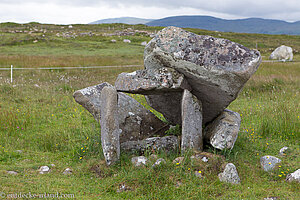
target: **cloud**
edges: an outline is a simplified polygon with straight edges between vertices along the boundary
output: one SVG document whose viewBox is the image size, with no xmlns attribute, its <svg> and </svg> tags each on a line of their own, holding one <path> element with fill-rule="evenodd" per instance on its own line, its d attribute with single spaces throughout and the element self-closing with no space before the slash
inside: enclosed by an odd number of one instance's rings
<svg viewBox="0 0 300 200">
<path fill-rule="evenodd" d="M 51 23 L 86 23 L 104 18 L 127 16 L 146 18 L 158 18 L 177 15 L 211 15 L 230 19 L 235 18 L 257 17 L 264 18 L 272 18 L 292 21 L 296 21 L 300 19 L 300 9 L 298 0 L 259 0 L 257 1 L 249 0 L 183 0 L 134 0 L 53 0 L 49 1 L 41 0 L 0 0 L 0 21 L 11 21 L 22 22 L 35 21 Z"/>
</svg>

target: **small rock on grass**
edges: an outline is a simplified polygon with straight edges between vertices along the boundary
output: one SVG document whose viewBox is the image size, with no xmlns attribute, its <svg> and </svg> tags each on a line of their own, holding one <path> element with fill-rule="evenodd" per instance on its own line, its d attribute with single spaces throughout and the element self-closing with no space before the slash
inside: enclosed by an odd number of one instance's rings
<svg viewBox="0 0 300 200">
<path fill-rule="evenodd" d="M 300 169 L 299 169 L 294 172 L 287 175 L 286 180 L 288 182 L 290 182 L 295 181 L 300 183 Z"/>
<path fill-rule="evenodd" d="M 132 163 L 135 167 L 144 166 L 147 164 L 148 160 L 146 157 L 142 156 L 137 156 L 139 157 L 133 157 L 131 160 Z"/>
<path fill-rule="evenodd" d="M 228 163 L 225 168 L 223 172 L 218 175 L 219 179 L 221 182 L 225 182 L 234 184 L 238 184 L 240 183 L 240 179 L 236 168 L 234 164 L 232 163 Z"/>
<path fill-rule="evenodd" d="M 40 174 L 45 174 L 50 172 L 50 168 L 47 166 L 41 166 L 38 171 L 39 171 Z"/>
<path fill-rule="evenodd" d="M 284 156 L 289 148 L 285 146 L 286 147 L 281 148 L 279 152 L 280 157 L 281 156 Z"/>
<path fill-rule="evenodd" d="M 63 173 L 64 175 L 68 175 L 72 174 L 72 169 L 68 168 L 66 168 Z"/>
<path fill-rule="evenodd" d="M 264 156 L 260 158 L 260 163 L 264 171 L 270 171 L 274 169 L 276 165 L 276 164 L 281 162 L 281 160 L 273 156 L 267 155 L 268 156 Z"/>
<path fill-rule="evenodd" d="M 131 188 L 124 183 L 123 183 L 119 185 L 119 189 L 117 189 L 117 193 L 124 192 L 129 190 L 133 190 Z"/>
<path fill-rule="evenodd" d="M 161 158 L 160 158 L 151 166 L 154 168 L 162 164 L 165 164 L 166 163 L 165 159 Z"/>
<path fill-rule="evenodd" d="M 17 150 L 14 152 L 19 153 L 20 153 L 20 154 L 24 152 L 21 150 Z"/>
<path fill-rule="evenodd" d="M 13 175 L 17 175 L 18 173 L 19 172 L 11 171 L 7 171 L 7 174 Z"/>
</svg>

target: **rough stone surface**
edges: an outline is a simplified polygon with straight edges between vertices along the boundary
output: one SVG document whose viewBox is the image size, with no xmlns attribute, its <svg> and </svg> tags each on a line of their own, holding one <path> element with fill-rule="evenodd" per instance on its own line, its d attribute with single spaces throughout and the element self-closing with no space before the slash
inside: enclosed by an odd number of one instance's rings
<svg viewBox="0 0 300 200">
<path fill-rule="evenodd" d="M 18 175 L 18 172 L 12 171 L 7 171 L 7 174 L 14 175 Z"/>
<path fill-rule="evenodd" d="M 180 126 L 182 122 L 181 119 L 181 108 L 182 92 L 173 92 L 171 93 L 167 93 L 160 95 L 146 95 L 146 100 L 149 105 L 156 110 L 163 114 L 163 115 L 170 124 L 174 125 L 179 124 Z"/>
<path fill-rule="evenodd" d="M 133 140 L 141 140 L 157 135 L 163 136 L 168 127 L 152 113 L 148 110 L 144 108 L 141 104 L 131 97 L 123 93 L 118 92 L 118 115 L 119 127 L 122 131 L 120 138 L 120 142 L 123 142 Z M 94 117 L 96 121 L 100 121 L 100 111 L 101 99 L 100 97 L 102 89 L 106 86 L 112 86 L 108 83 L 103 83 L 98 85 L 85 88 L 77 91 L 73 94 L 75 101 L 81 105 L 89 111 Z"/>
<path fill-rule="evenodd" d="M 156 162 L 151 166 L 154 168 L 160 166 L 162 164 L 166 164 L 166 163 L 165 159 L 161 158 L 157 159 Z"/>
<path fill-rule="evenodd" d="M 190 89 L 188 84 L 183 75 L 178 73 L 175 69 L 163 67 L 158 69 L 148 70 L 138 70 L 131 73 L 123 73 L 119 74 L 115 83 L 115 86 L 118 92 L 127 92 L 137 94 L 162 94 L 166 92 L 172 92 L 181 91 L 184 89 Z"/>
<path fill-rule="evenodd" d="M 202 151 L 203 149 L 202 123 L 202 105 L 200 101 L 194 96 L 193 96 L 191 92 L 187 90 L 184 90 L 182 100 L 182 130 L 181 149 L 181 153 L 183 154 L 188 150 L 190 149 L 198 151 Z"/>
<path fill-rule="evenodd" d="M 286 60 L 292 61 L 293 59 L 293 51 L 291 47 L 283 45 L 281 45 L 281 46 L 275 49 L 271 54 L 269 58 L 270 59 L 275 60 L 288 61 Z"/>
<path fill-rule="evenodd" d="M 142 156 L 137 156 L 139 157 L 133 157 L 131 160 L 132 163 L 135 167 L 144 166 L 147 164 L 148 160 L 146 157 Z"/>
<path fill-rule="evenodd" d="M 225 167 L 224 171 L 218 175 L 220 181 L 234 184 L 238 184 L 240 183 L 240 179 L 236 168 L 234 164 L 230 163 L 228 163 Z"/>
<path fill-rule="evenodd" d="M 257 69 L 261 61 L 261 57 L 258 51 L 251 50 L 241 45 L 225 39 L 215 38 L 209 36 L 197 35 L 176 27 L 167 27 L 158 33 L 147 45 L 144 52 L 144 63 L 146 70 L 164 67 L 168 67 L 173 68 L 184 75 L 192 88 L 192 93 L 202 102 L 203 110 L 203 116 L 204 124 L 211 121 L 221 113 L 236 97 L 246 82 Z"/>
<path fill-rule="evenodd" d="M 45 174 L 50 172 L 50 168 L 47 166 L 41 166 L 38 171 L 39 171 L 40 174 Z"/>
<path fill-rule="evenodd" d="M 164 137 L 156 137 L 148 138 L 144 140 L 138 141 L 129 141 L 122 143 L 121 144 L 121 150 L 124 151 L 141 154 L 145 152 L 146 150 L 157 151 L 163 150 L 168 152 L 171 151 L 175 151 L 179 146 L 179 142 L 176 136 L 166 136 Z"/>
<path fill-rule="evenodd" d="M 101 113 L 100 115 L 101 121 L 100 119 L 101 131 L 101 139 L 102 147 L 104 155 L 106 162 L 107 165 L 111 165 L 116 163 L 119 159 L 120 155 L 120 143 L 119 138 L 122 131 L 119 127 L 119 122 L 117 118 L 118 114 L 118 97 L 117 92 L 114 87 L 108 86 L 107 86 L 102 89 L 101 96 L 101 100 L 100 109 Z"/>
<path fill-rule="evenodd" d="M 299 169 L 294 172 L 287 175 L 286 180 L 288 182 L 290 182 L 295 181 L 300 183 L 300 169 Z"/>
<path fill-rule="evenodd" d="M 66 168 L 63 173 L 65 175 L 69 175 L 73 173 L 72 170 L 73 169 L 67 168 Z"/>
<path fill-rule="evenodd" d="M 236 112 L 231 111 L 226 109 L 213 121 L 209 124 L 207 126 L 204 131 L 204 137 L 206 141 L 210 143 L 213 147 L 221 150 L 226 149 L 232 149 L 237 138 L 241 122 L 241 120 L 240 115 Z"/>
<path fill-rule="evenodd" d="M 267 155 L 268 156 L 264 156 L 260 158 L 260 162 L 261 166 L 262 167 L 264 171 L 269 171 L 273 170 L 276 165 L 276 164 L 281 162 L 281 160 L 273 156 Z"/>
<path fill-rule="evenodd" d="M 285 146 L 286 147 L 281 148 L 279 152 L 280 157 L 281 156 L 283 156 L 287 153 L 286 152 L 289 148 Z"/>
</svg>

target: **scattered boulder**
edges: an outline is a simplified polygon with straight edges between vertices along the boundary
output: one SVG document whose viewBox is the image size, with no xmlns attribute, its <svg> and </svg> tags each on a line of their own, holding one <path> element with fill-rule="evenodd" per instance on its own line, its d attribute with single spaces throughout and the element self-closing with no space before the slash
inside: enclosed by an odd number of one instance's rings
<svg viewBox="0 0 300 200">
<path fill-rule="evenodd" d="M 122 131 L 120 138 L 120 143 L 133 140 L 141 140 L 157 135 L 163 136 L 165 131 L 169 128 L 151 112 L 141 105 L 141 104 L 131 97 L 123 93 L 118 92 L 118 115 L 119 127 Z M 94 117 L 96 121 L 100 122 L 100 111 L 101 97 L 100 99 L 102 89 L 106 86 L 112 86 L 107 82 L 101 84 L 89 87 L 76 91 L 73 95 L 75 101 L 81 105 L 89 111 Z"/>
<path fill-rule="evenodd" d="M 134 153 L 143 154 L 146 150 L 157 151 L 161 151 L 161 150 L 169 152 L 177 150 L 179 146 L 179 142 L 176 136 L 167 136 L 163 137 L 156 137 L 148 138 L 144 140 L 138 141 L 129 141 L 122 143 L 121 142 L 121 147 L 122 151 L 125 151 Z"/>
<path fill-rule="evenodd" d="M 123 42 L 126 43 L 130 43 L 132 42 L 128 39 L 124 39 Z"/>
<path fill-rule="evenodd" d="M 213 147 L 221 150 L 226 149 L 232 149 L 237 138 L 241 122 L 241 120 L 240 115 L 236 112 L 231 111 L 226 109 L 214 120 L 205 127 L 204 134 L 205 140 L 210 143 Z"/>
<path fill-rule="evenodd" d="M 283 45 L 280 45 L 282 46 L 276 48 L 271 54 L 269 58 L 269 59 L 273 60 L 288 61 L 286 60 L 292 61 L 293 59 L 293 51 L 291 47 Z"/>
<path fill-rule="evenodd" d="M 15 152 L 20 154 L 24 152 L 21 150 L 16 150 Z"/>
<path fill-rule="evenodd" d="M 236 168 L 234 164 L 232 163 L 228 163 L 225 167 L 224 171 L 218 175 L 219 179 L 221 182 L 225 182 L 234 184 L 238 184 L 240 183 L 240 179 Z"/>
<path fill-rule="evenodd" d="M 184 90 L 182 100 L 182 109 L 181 107 L 182 115 L 182 130 L 181 149 L 181 153 L 183 154 L 188 150 L 190 149 L 198 151 L 202 151 L 203 149 L 202 123 L 202 105 L 200 101 L 194 96 L 193 96 L 191 92 L 187 90 Z"/>
<path fill-rule="evenodd" d="M 295 181 L 300 183 L 300 169 L 299 169 L 294 172 L 287 175 L 286 180 L 287 182 L 291 182 Z"/>
<path fill-rule="evenodd" d="M 111 40 L 112 43 L 116 43 L 117 41 L 114 39 Z"/>
<path fill-rule="evenodd" d="M 144 40 L 141 44 L 142 46 L 146 46 L 147 44 L 146 40 L 145 42 Z"/>
<path fill-rule="evenodd" d="M 281 148 L 279 152 L 280 157 L 281 156 L 283 156 L 287 153 L 286 152 L 289 148 L 285 146 L 286 147 Z"/>
<path fill-rule="evenodd" d="M 138 70 L 134 72 L 130 73 L 123 73 L 119 74 L 115 83 L 115 86 L 118 92 L 127 92 L 137 94 L 162 94 L 168 92 L 172 92 L 181 91 L 186 88 L 190 89 L 183 75 L 178 73 L 175 69 L 163 67 L 158 69 L 150 70 Z"/>
<path fill-rule="evenodd" d="M 180 164 L 184 161 L 184 157 L 178 157 L 174 159 L 172 163 L 174 164 L 178 164 L 176 163 Z"/>
<path fill-rule="evenodd" d="M 41 166 L 38 171 L 39 171 L 39 174 L 45 174 L 50 172 L 50 168 L 47 166 Z"/>
<path fill-rule="evenodd" d="M 18 172 L 12 171 L 7 171 L 7 174 L 14 175 L 18 175 Z"/>
<path fill-rule="evenodd" d="M 112 165 L 119 161 L 120 153 L 120 144 L 119 137 L 122 131 L 119 127 L 119 122 L 117 118 L 118 114 L 118 97 L 117 92 L 114 87 L 108 86 L 107 86 L 102 89 L 101 96 L 101 101 L 100 108 L 101 112 L 100 115 L 101 121 L 100 119 L 101 131 L 101 139 L 102 147 L 104 155 L 107 165 Z"/>
<path fill-rule="evenodd" d="M 148 163 L 148 159 L 146 157 L 142 156 L 137 156 L 139 157 L 133 157 L 131 160 L 132 163 L 135 167 L 144 166 Z"/>
<path fill-rule="evenodd" d="M 260 158 L 260 163 L 264 171 L 270 171 L 274 169 L 276 165 L 276 164 L 281 162 L 281 160 L 273 156 L 266 155 L 268 156 L 264 156 Z"/>
<path fill-rule="evenodd" d="M 72 169 L 68 168 L 66 168 L 63 173 L 65 175 L 69 175 L 73 173 Z"/>
<path fill-rule="evenodd" d="M 211 121 L 221 113 L 236 97 L 247 81 L 257 69 L 261 61 L 261 57 L 258 51 L 251 50 L 241 45 L 225 39 L 215 38 L 209 36 L 197 35 L 176 27 L 167 27 L 158 33 L 147 45 L 144 52 L 144 65 L 147 70 L 165 67 L 169 67 L 174 69 L 183 74 L 192 88 L 192 93 L 202 102 L 203 110 L 203 123 L 205 124 Z M 165 104 L 170 103 L 166 100 Z"/>
<path fill-rule="evenodd" d="M 162 164 L 166 164 L 166 163 L 165 159 L 161 158 L 160 158 L 157 160 L 156 161 L 152 166 L 154 168 L 160 166 Z"/>
</svg>

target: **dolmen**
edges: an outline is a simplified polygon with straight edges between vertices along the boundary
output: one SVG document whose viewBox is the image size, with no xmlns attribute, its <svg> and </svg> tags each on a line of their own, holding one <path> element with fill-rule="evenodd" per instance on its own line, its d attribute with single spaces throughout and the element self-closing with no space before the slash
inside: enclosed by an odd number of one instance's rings
<svg viewBox="0 0 300 200">
<path fill-rule="evenodd" d="M 144 63 L 145 69 L 129 73 L 120 73 L 116 80 L 115 86 L 105 83 L 83 89 L 75 92 L 74 97 L 76 101 L 88 110 L 101 125 L 101 142 L 107 165 L 115 164 L 119 159 L 120 151 L 131 151 L 142 152 L 148 149 L 171 151 L 180 147 L 182 155 L 188 151 L 202 151 L 204 142 L 211 144 L 215 149 L 232 149 L 237 138 L 242 117 L 237 113 L 226 109 L 231 102 L 235 100 L 245 84 L 258 68 L 261 62 L 261 57 L 258 51 L 249 49 L 237 43 L 224 39 L 195 34 L 173 26 L 162 29 L 146 46 L 144 53 Z M 166 124 L 159 119 L 151 112 L 125 93 L 139 94 L 144 95 L 148 104 L 157 111 L 163 114 L 168 123 Z M 169 129 L 169 125 L 178 125 L 182 128 L 181 137 L 171 136 L 166 136 L 165 131 Z"/>
</svg>

